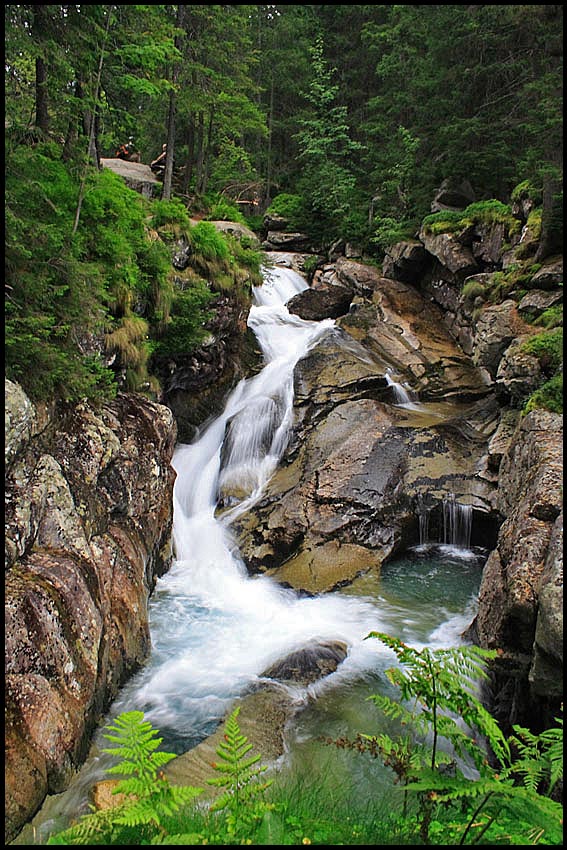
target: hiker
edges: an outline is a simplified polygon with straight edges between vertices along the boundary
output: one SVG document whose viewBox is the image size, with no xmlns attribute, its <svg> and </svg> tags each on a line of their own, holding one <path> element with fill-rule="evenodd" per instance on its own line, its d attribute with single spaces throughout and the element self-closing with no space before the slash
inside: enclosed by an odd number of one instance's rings
<svg viewBox="0 0 567 850">
<path fill-rule="evenodd" d="M 120 159 L 131 162 L 140 162 L 140 155 L 135 149 L 132 139 L 130 139 L 127 144 L 121 144 L 117 150 L 115 156 Z"/>
<path fill-rule="evenodd" d="M 165 142 L 162 146 L 162 151 L 159 156 L 150 163 L 150 168 L 156 175 L 163 174 L 165 170 L 165 163 L 167 152 L 167 145 Z"/>
</svg>

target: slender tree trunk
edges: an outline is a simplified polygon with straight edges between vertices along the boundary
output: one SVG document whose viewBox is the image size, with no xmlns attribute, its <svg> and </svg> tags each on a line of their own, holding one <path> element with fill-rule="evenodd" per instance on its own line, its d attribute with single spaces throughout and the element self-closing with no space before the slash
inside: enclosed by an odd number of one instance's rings
<svg viewBox="0 0 567 850">
<path fill-rule="evenodd" d="M 205 194 L 207 190 L 209 171 L 209 159 L 212 149 L 213 117 L 213 111 L 211 108 L 208 125 L 206 141 L 204 144 L 203 166 L 201 182 L 200 193 Z"/>
<path fill-rule="evenodd" d="M 35 62 L 35 124 L 44 134 L 48 134 L 49 126 L 48 99 L 48 79 L 47 66 L 43 56 L 37 56 Z M 46 38 L 46 30 L 48 18 L 45 4 L 41 4 L 34 7 L 34 13 L 32 29 L 32 35 L 39 45 Z"/>
<path fill-rule="evenodd" d="M 271 183 L 272 149 L 273 105 L 274 107 L 274 82 L 273 75 L 271 75 L 270 92 L 270 99 L 268 121 L 267 161 L 266 172 L 266 186 L 264 203 L 266 208 L 271 204 Z"/>
<path fill-rule="evenodd" d="M 193 171 L 195 148 L 195 128 L 193 120 L 189 118 L 187 125 L 186 139 L 187 149 L 187 158 L 184 171 L 182 190 L 184 194 L 188 194 L 193 175 Z"/>
<path fill-rule="evenodd" d="M 167 148 L 163 185 L 161 198 L 168 200 L 171 196 L 171 192 L 175 146 L 176 89 L 179 70 L 179 65 L 175 61 L 172 71 L 172 81 L 173 87 L 170 93 L 168 117 Z M 185 14 L 185 5 L 178 5 L 176 23 L 177 29 L 182 30 Z M 175 46 L 180 50 L 181 40 L 181 36 L 176 36 L 175 41 Z"/>
<path fill-rule="evenodd" d="M 201 195 L 202 191 L 204 160 L 204 117 L 202 112 L 199 112 L 197 118 L 196 138 L 197 144 L 196 171 L 196 193 Z"/>
<path fill-rule="evenodd" d="M 94 95 L 94 105 L 90 122 L 88 148 L 89 158 L 94 150 L 94 157 L 95 165 L 99 168 L 98 154 L 96 148 L 96 111 L 100 87 L 106 40 L 110 28 L 113 6 L 109 6 L 107 12 L 107 20 L 103 43 L 101 47 L 99 62 Z M 71 235 L 75 235 L 78 227 L 84 197 L 86 181 L 86 167 L 81 181 L 74 223 Z"/>
<path fill-rule="evenodd" d="M 47 68 L 42 58 L 38 57 L 35 62 L 36 72 L 36 92 L 35 96 L 36 110 L 35 124 L 44 134 L 48 134 L 49 126 L 48 101 L 47 72 Z"/>
<path fill-rule="evenodd" d="M 166 155 L 164 177 L 161 198 L 168 201 L 171 197 L 171 189 L 173 169 L 173 164 L 175 148 L 175 124 L 176 102 L 176 94 L 172 91 L 169 98 L 168 122 L 167 139 L 167 151 Z"/>
</svg>

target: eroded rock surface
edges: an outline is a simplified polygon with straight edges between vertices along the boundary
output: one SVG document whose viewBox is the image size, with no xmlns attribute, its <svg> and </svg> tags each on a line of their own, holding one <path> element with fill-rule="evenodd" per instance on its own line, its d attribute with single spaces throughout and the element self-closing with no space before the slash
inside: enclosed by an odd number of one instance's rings
<svg viewBox="0 0 567 850">
<path fill-rule="evenodd" d="M 58 422 L 45 422 L 42 430 L 33 429 L 32 406 L 22 393 L 11 393 L 12 398 L 22 397 L 21 415 L 10 412 L 11 436 L 7 474 L 5 647 L 6 651 L 6 841 L 11 839 L 40 806 L 46 794 L 61 792 L 85 756 L 94 726 L 123 683 L 146 658 L 150 648 L 147 606 L 156 575 L 168 568 L 174 474 L 170 462 L 177 432 L 169 409 L 136 395 L 123 395 L 96 410 L 85 404 L 71 408 Z"/>
</svg>

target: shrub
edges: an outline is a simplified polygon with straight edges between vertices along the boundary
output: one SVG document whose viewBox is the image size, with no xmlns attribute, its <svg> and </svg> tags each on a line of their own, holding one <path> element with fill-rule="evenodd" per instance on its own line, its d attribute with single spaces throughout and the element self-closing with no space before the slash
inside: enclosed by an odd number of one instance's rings
<svg viewBox="0 0 567 850">
<path fill-rule="evenodd" d="M 305 218 L 305 208 L 304 199 L 299 195 L 288 193 L 279 193 L 272 201 L 266 212 L 267 215 L 276 215 L 287 219 L 289 228 L 291 230 L 301 229 Z"/>
<path fill-rule="evenodd" d="M 522 350 L 527 353 L 535 356 L 538 360 L 543 370 L 549 374 L 553 373 L 561 364 L 563 360 L 563 328 L 560 327 L 549 330 L 543 331 L 531 337 L 522 344 Z"/>
<path fill-rule="evenodd" d="M 495 199 L 471 203 L 462 211 L 442 211 L 428 215 L 423 219 L 422 226 L 425 231 L 435 235 L 445 232 L 459 232 L 474 224 L 481 224 L 504 223 L 507 227 L 508 234 L 516 233 L 520 228 L 520 223 L 513 215 L 509 206 Z"/>
<path fill-rule="evenodd" d="M 554 413 L 563 414 L 563 374 L 561 373 L 554 376 L 547 381 L 530 396 L 524 407 L 523 412 L 526 414 L 533 410 L 542 408 Z"/>
</svg>

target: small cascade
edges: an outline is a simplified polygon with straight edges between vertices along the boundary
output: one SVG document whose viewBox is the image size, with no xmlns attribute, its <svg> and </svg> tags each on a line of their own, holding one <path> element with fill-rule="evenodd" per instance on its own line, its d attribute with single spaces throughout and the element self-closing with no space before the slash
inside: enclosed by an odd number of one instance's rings
<svg viewBox="0 0 567 850">
<path fill-rule="evenodd" d="M 443 499 L 440 508 L 420 493 L 416 500 L 416 511 L 418 522 L 420 547 L 443 545 L 460 549 L 471 549 L 471 544 L 473 511 L 472 506 L 458 502 L 455 495 L 451 494 Z M 430 530 L 432 513 L 436 514 L 433 529 L 434 540 L 430 535 Z"/>
<path fill-rule="evenodd" d="M 385 372 L 385 377 L 388 384 L 391 387 L 394 397 L 395 404 L 402 405 L 414 408 L 416 407 L 417 395 L 412 391 L 407 389 L 400 383 L 394 380 L 389 372 Z"/>
<path fill-rule="evenodd" d="M 472 524 L 473 510 L 471 505 L 465 505 L 456 501 L 455 495 L 453 494 L 443 500 L 443 543 L 460 548 L 470 549 L 471 541 Z"/>
<path fill-rule="evenodd" d="M 429 528 L 430 508 L 425 505 L 422 495 L 420 493 L 417 498 L 417 512 L 419 524 L 419 546 L 425 546 L 429 541 Z"/>
</svg>

